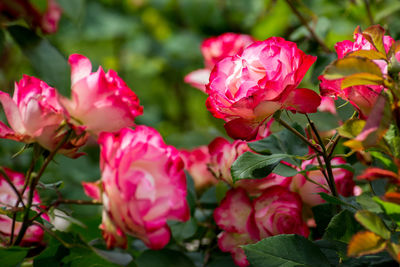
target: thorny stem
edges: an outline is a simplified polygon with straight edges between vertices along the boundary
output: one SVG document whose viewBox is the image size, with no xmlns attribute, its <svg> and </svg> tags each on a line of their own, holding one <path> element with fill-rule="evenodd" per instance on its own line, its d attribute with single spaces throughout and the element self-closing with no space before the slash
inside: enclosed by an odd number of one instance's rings
<svg viewBox="0 0 400 267">
<path fill-rule="evenodd" d="M 62 199 L 60 198 L 50 205 L 45 208 L 44 209 L 39 206 L 35 206 L 41 210 L 41 211 L 32 218 L 29 220 L 32 222 L 39 217 L 50 210 L 50 208 L 54 207 L 58 207 L 61 204 L 67 204 L 86 205 L 100 205 L 104 204 L 100 201 L 96 200 L 78 200 L 66 199 Z"/>
<path fill-rule="evenodd" d="M 37 157 L 35 151 L 36 153 L 37 149 L 41 149 L 36 145 L 34 145 L 33 150 L 34 150 L 33 155 L 30 166 L 26 174 L 23 188 L 21 191 L 21 198 L 18 199 L 15 205 L 15 207 L 18 207 L 21 202 L 25 208 L 25 205 L 22 198 L 22 197 L 24 194 L 28 185 L 30 182 L 33 170 L 36 163 Z M 12 245 L 13 243 L 14 234 L 16 221 L 16 214 L 14 214 L 12 220 L 11 231 L 10 240 L 9 244 Z"/>
<path fill-rule="evenodd" d="M 318 154 L 319 154 L 323 153 L 313 144 L 305 137 L 299 132 L 284 121 L 283 120 L 279 118 L 275 118 L 275 120 L 298 137 L 311 148 Z"/>
<path fill-rule="evenodd" d="M 338 197 L 338 193 L 337 192 L 333 174 L 332 170 L 331 161 L 331 153 L 328 154 L 324 144 L 315 125 L 310 119 L 306 113 L 305 115 L 311 128 L 316 136 L 321 148 L 322 148 L 322 154 L 321 154 L 325 162 L 326 170 L 328 178 L 327 181 L 331 190 L 333 196 Z M 322 166 L 320 160 L 319 161 L 321 169 L 324 167 Z"/>
<path fill-rule="evenodd" d="M 331 53 L 331 51 L 327 45 L 324 42 L 316 33 L 312 27 L 311 28 L 309 24 L 307 21 L 299 11 L 295 5 L 292 1 L 293 0 L 286 0 L 287 4 L 288 4 L 292 11 L 297 17 L 300 21 L 307 29 L 313 38 L 321 47 L 326 53 Z"/>
<path fill-rule="evenodd" d="M 18 245 L 21 242 L 26 231 L 29 226 L 30 222 L 29 215 L 33 200 L 34 194 L 35 189 L 38 182 L 49 164 L 53 159 L 57 153 L 60 148 L 68 141 L 72 134 L 72 129 L 65 134 L 65 135 L 61 141 L 59 142 L 55 148 L 49 155 L 45 160 L 43 164 L 36 175 L 30 175 L 32 176 L 29 183 L 29 190 L 28 201 L 26 205 L 25 213 L 24 213 L 22 225 L 14 244 L 14 245 Z"/>
</svg>

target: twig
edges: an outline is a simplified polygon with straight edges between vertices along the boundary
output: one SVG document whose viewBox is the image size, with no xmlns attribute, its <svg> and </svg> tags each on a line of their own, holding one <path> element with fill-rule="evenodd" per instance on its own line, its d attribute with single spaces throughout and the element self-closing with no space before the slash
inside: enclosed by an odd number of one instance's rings
<svg viewBox="0 0 400 267">
<path fill-rule="evenodd" d="M 8 175 L 7 174 L 1 166 L 0 169 L 0 173 L 1 173 L 3 177 L 7 182 L 10 186 L 17 196 L 19 202 L 22 203 L 23 207 L 25 207 L 25 205 L 22 199 L 22 197 L 20 193 L 15 186 Z"/>
<path fill-rule="evenodd" d="M 364 2 L 367 13 L 368 18 L 370 25 L 374 25 L 375 23 L 374 24 L 374 20 L 371 10 L 369 0 L 364 0 Z"/>
<path fill-rule="evenodd" d="M 275 118 L 275 120 L 298 137 L 311 148 L 318 154 L 320 154 L 322 153 L 319 149 L 315 147 L 315 145 L 311 143 L 311 142 L 295 129 L 288 124 L 286 122 L 279 118 Z"/>
<path fill-rule="evenodd" d="M 307 114 L 305 114 L 311 128 L 316 136 L 321 148 L 322 148 L 322 154 L 321 154 L 324 160 L 326 166 L 326 170 L 328 178 L 327 181 L 331 190 L 332 195 L 336 197 L 338 197 L 338 193 L 337 192 L 333 174 L 332 170 L 331 161 L 330 157 L 328 155 L 324 144 L 314 123 L 312 122 Z M 318 159 L 318 160 L 320 164 L 321 168 L 323 168 L 323 166 L 320 161 L 320 159 Z"/>
<path fill-rule="evenodd" d="M 313 28 L 310 27 L 307 21 L 303 16 L 298 10 L 291 0 L 286 0 L 287 3 L 293 12 L 304 26 L 305 26 L 313 38 L 321 47 L 326 53 L 330 53 L 332 52 L 329 48 L 324 42 L 316 33 Z"/>
<path fill-rule="evenodd" d="M 25 211 L 21 228 L 17 237 L 15 241 L 14 245 L 18 245 L 21 242 L 26 231 L 29 226 L 30 221 L 29 216 L 30 211 L 32 204 L 34 195 L 34 191 L 38 182 L 43 174 L 49 163 L 51 162 L 58 151 L 69 139 L 72 134 L 72 130 L 69 130 L 63 138 L 45 160 L 43 164 L 36 175 L 32 175 L 32 176 L 29 187 L 29 192 L 27 205 Z"/>
</svg>

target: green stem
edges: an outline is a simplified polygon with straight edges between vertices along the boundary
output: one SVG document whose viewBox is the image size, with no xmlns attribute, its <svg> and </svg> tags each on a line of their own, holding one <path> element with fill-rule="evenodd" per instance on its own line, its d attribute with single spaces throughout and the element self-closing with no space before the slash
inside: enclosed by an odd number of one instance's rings
<svg viewBox="0 0 400 267">
<path fill-rule="evenodd" d="M 312 29 L 307 21 L 299 11 L 295 5 L 292 1 L 293 0 L 286 0 L 287 4 L 288 4 L 292 11 L 297 17 L 300 21 L 302 25 L 306 27 L 306 28 L 309 32 L 314 40 L 321 46 L 322 50 L 327 53 L 331 53 L 331 51 L 327 45 L 324 42 L 316 33 L 313 28 Z"/>
<path fill-rule="evenodd" d="M 338 197 L 336 186 L 334 179 L 333 172 L 332 173 L 331 159 L 328 154 L 327 152 L 324 144 L 315 125 L 310 119 L 306 113 L 305 115 L 317 139 L 322 150 L 322 154 L 321 154 L 324 160 L 326 168 L 325 167 L 327 174 L 327 181 L 330 188 L 333 196 Z M 321 169 L 324 168 L 319 159 L 319 161 Z"/>
<path fill-rule="evenodd" d="M 22 197 L 20 193 L 15 186 L 8 175 L 7 174 L 1 166 L 0 168 L 0 172 L 6 181 L 10 186 L 15 193 L 18 199 L 17 201 L 21 203 L 22 203 L 23 207 L 25 207 L 25 205 L 22 199 Z"/>
<path fill-rule="evenodd" d="M 29 186 L 29 190 L 28 201 L 26 205 L 25 213 L 24 213 L 22 225 L 14 244 L 15 245 L 19 245 L 22 240 L 25 233 L 31 222 L 29 218 L 29 214 L 31 209 L 35 190 L 36 187 L 38 182 L 49 164 L 53 159 L 57 153 L 60 148 L 68 141 L 72 134 L 72 129 L 65 134 L 65 135 L 61 141 L 59 142 L 55 148 L 49 155 L 45 160 L 43 164 L 36 175 L 30 175 L 32 176 L 30 180 Z"/>
<path fill-rule="evenodd" d="M 321 154 L 321 151 L 317 148 L 316 148 L 314 144 L 313 144 L 305 137 L 299 132 L 284 121 L 282 119 L 278 118 L 273 118 L 284 127 L 290 131 L 298 137 L 306 144 L 318 154 Z"/>
</svg>

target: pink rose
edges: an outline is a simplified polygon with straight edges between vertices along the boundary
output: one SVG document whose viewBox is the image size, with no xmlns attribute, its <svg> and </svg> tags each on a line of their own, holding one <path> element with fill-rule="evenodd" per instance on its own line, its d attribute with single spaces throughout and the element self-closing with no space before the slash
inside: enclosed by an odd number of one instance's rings
<svg viewBox="0 0 400 267">
<path fill-rule="evenodd" d="M 291 187 L 292 191 L 298 192 L 302 199 L 304 203 L 312 207 L 313 206 L 321 204 L 325 202 L 318 194 L 322 192 L 327 193 L 331 193 L 318 185 L 306 180 L 304 176 L 300 174 L 293 177 Z M 353 180 L 353 173 L 343 168 L 333 168 L 333 174 L 336 185 L 337 190 L 340 195 L 347 197 L 353 195 L 355 184 Z M 329 190 L 329 187 L 323 174 L 318 170 L 308 171 L 307 174 L 308 178 L 324 186 Z M 302 169 L 305 170 L 308 165 L 314 165 L 318 166 L 318 162 L 316 158 L 302 162 Z M 347 162 L 342 158 L 340 157 L 334 157 L 331 161 L 332 166 L 344 164 Z"/>
<path fill-rule="evenodd" d="M 40 28 L 44 34 L 51 34 L 56 32 L 58 27 L 58 23 L 61 16 L 62 11 L 58 4 L 57 4 L 55 0 L 47 0 L 47 7 L 44 12 L 40 11 L 37 7 L 28 0 L 4 0 L 0 2 L 0 13 L 6 14 L 7 19 L 11 20 L 15 20 L 19 18 L 25 19 L 27 23 L 31 26 L 35 28 Z"/>
<path fill-rule="evenodd" d="M 296 44 L 279 37 L 272 37 L 264 41 L 255 42 L 244 49 L 242 53 L 222 60 L 216 64 L 210 76 L 206 91 L 209 96 L 206 103 L 208 110 L 217 118 L 221 118 L 226 121 L 225 128 L 230 136 L 236 139 L 243 139 L 250 140 L 255 138 L 261 124 L 276 111 L 284 109 L 306 113 L 316 112 L 320 102 L 320 96 L 310 89 L 297 88 L 309 68 L 317 58 L 306 54 L 298 48 Z"/>
<path fill-rule="evenodd" d="M 196 189 L 203 189 L 214 184 L 218 182 L 218 181 L 208 169 L 208 166 L 210 159 L 209 151 L 207 146 L 201 146 L 192 150 L 181 150 L 180 154 L 185 164 L 185 168 L 193 179 Z"/>
<path fill-rule="evenodd" d="M 0 122 L 0 137 L 14 140 L 26 143 L 32 143 L 36 142 L 50 151 L 54 150 L 63 137 L 58 130 L 65 121 L 66 114 L 63 108 L 58 101 L 58 94 L 56 90 L 48 85 L 44 82 L 34 77 L 24 75 L 21 81 L 15 84 L 13 99 L 6 93 L 0 91 L 0 100 L 7 118 L 10 128 L 2 122 Z M 62 147 L 61 152 L 67 155 L 72 156 L 79 155 L 75 153 L 79 146 L 85 142 L 84 138 L 81 140 L 76 140 L 68 143 Z"/>
<path fill-rule="evenodd" d="M 321 103 L 319 107 L 318 106 L 318 111 L 322 112 L 326 112 L 330 113 L 334 115 L 337 115 L 337 112 L 334 99 L 331 97 L 322 96 L 321 99 Z"/>
<path fill-rule="evenodd" d="M 219 228 L 223 230 L 218 237 L 218 245 L 222 252 L 230 252 L 235 262 L 239 266 L 248 266 L 249 264 L 243 249 L 239 246 L 254 243 L 259 240 L 259 233 L 254 220 L 254 209 L 250 199 L 244 190 L 240 188 L 236 189 L 232 189 L 228 191 L 225 197 L 222 201 L 219 207 L 214 210 L 214 219 Z"/>
<path fill-rule="evenodd" d="M 9 184 L 0 173 L 0 208 L 5 209 L 9 209 L 15 207 L 18 200 L 18 198 L 15 192 Z M 44 235 L 44 231 L 38 225 L 32 225 L 27 228 L 27 230 L 20 244 L 22 246 L 26 246 L 39 245 L 42 241 Z M 0 215 L 0 240 L 2 240 L 2 244 L 4 245 L 8 244 L 11 235 L 12 219 L 5 215 Z M 17 190 L 17 191 L 21 192 L 24 186 L 25 178 L 23 174 L 16 172 L 6 168 L 3 168 L 5 172 L 12 182 Z M 19 232 L 23 222 L 16 222 L 14 232 L 14 241 L 17 236 Z M 37 192 L 35 190 L 33 200 L 33 204 L 40 204 L 41 201 Z M 22 198 L 25 203 L 28 200 L 29 188 L 27 188 L 24 193 Z M 49 221 L 48 215 L 43 213 L 42 218 Z M 22 203 L 20 203 L 18 207 L 22 207 Z M 37 212 L 39 212 L 39 209 L 33 209 Z"/>
<path fill-rule="evenodd" d="M 285 177 L 272 173 L 261 179 L 244 179 L 233 183 L 231 172 L 231 167 L 234 161 L 242 154 L 248 151 L 251 151 L 246 142 L 239 140 L 235 140 L 232 144 L 222 137 L 218 137 L 209 144 L 210 160 L 209 168 L 215 176 L 216 178 L 224 181 L 231 186 L 236 187 L 240 187 L 246 190 L 250 195 L 255 196 L 260 194 L 265 189 L 272 186 L 278 185 L 286 187 L 290 184 L 290 179 L 292 178 Z"/>
<path fill-rule="evenodd" d="M 55 0 L 47 0 L 48 4 L 46 12 L 42 15 L 40 24 L 41 28 L 44 33 L 51 34 L 56 32 L 58 28 L 58 23 L 61 17 L 62 11 L 62 10 Z"/>
<path fill-rule="evenodd" d="M 281 234 L 298 234 L 307 237 L 309 234 L 309 230 L 302 218 L 302 204 L 301 199 L 298 194 L 291 192 L 286 188 L 275 186 L 265 190 L 261 196 L 253 200 L 255 221 L 260 233 L 260 237 L 263 238 L 270 236 Z"/>
<path fill-rule="evenodd" d="M 97 72 L 91 73 L 92 67 L 89 59 L 81 55 L 74 54 L 69 57 L 69 62 L 71 66 L 72 99 L 61 98 L 62 103 L 68 111 L 74 123 L 78 125 L 83 125 L 89 133 L 97 135 L 101 132 L 112 132 L 117 131 L 124 127 L 129 127 L 134 125 L 134 119 L 138 116 L 142 114 L 143 108 L 139 105 L 139 101 L 134 92 L 130 90 L 123 80 L 119 77 L 115 71 L 111 70 L 105 73 L 100 66 Z"/>
<path fill-rule="evenodd" d="M 216 63 L 228 56 L 233 56 L 242 52 L 245 47 L 249 45 L 255 41 L 251 36 L 243 34 L 229 33 L 225 33 L 215 37 L 211 37 L 203 41 L 201 47 L 201 51 L 203 55 L 205 62 L 205 68 L 194 71 L 190 73 L 185 77 L 184 81 L 197 88 L 204 92 L 205 92 L 205 86 L 209 81 L 209 77 L 212 69 Z"/>
<path fill-rule="evenodd" d="M 104 207 L 103 222 L 100 227 L 103 231 L 103 235 L 107 242 L 108 247 L 119 246 L 124 247 L 126 243 L 125 233 L 140 238 L 150 249 L 162 249 L 170 240 L 170 230 L 167 224 L 167 220 L 176 220 L 185 221 L 189 219 L 189 210 L 186 200 L 186 180 L 184 172 L 184 164 L 177 149 L 164 143 L 159 133 L 150 127 L 138 126 L 135 130 L 124 128 L 115 133 L 101 133 L 98 141 L 101 147 L 100 164 L 102 176 L 101 180 L 102 184 L 101 190 L 93 184 L 85 184 L 85 190 L 88 195 L 98 199 L 102 190 L 102 199 Z"/>
<path fill-rule="evenodd" d="M 326 96 L 331 96 L 340 97 L 349 102 L 359 111 L 361 119 L 368 117 L 380 93 L 384 87 L 379 85 L 363 85 L 353 86 L 341 89 L 342 79 L 330 80 L 325 79 L 322 74 L 319 78 L 321 95 Z M 336 51 L 339 59 L 345 57 L 348 53 L 361 50 L 376 50 L 374 46 L 363 36 L 361 32 L 354 32 L 354 42 L 347 40 L 337 43 L 335 46 Z M 383 75 L 387 75 L 387 62 L 383 60 L 373 60 L 380 68 Z M 383 39 L 384 49 L 388 52 L 394 41 L 390 36 L 384 36 Z"/>
</svg>

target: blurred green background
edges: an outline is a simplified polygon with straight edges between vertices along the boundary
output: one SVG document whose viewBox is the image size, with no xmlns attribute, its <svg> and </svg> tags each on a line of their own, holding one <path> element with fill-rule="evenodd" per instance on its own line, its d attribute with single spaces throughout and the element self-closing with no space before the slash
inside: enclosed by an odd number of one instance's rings
<svg viewBox="0 0 400 267">
<path fill-rule="evenodd" d="M 324 51 L 303 23 L 307 23 L 317 36 L 333 52 L 336 41 L 352 40 L 352 34 L 357 25 L 365 28 L 372 24 L 382 24 L 394 39 L 400 39 L 400 2 L 396 0 L 306 0 L 302 1 L 284 0 L 57 0 L 64 10 L 56 34 L 44 36 L 16 25 L 27 26 L 22 20 L 2 25 L 0 34 L 0 90 L 12 92 L 14 82 L 22 78 L 22 74 L 33 75 L 56 87 L 65 95 L 69 95 L 69 69 L 65 61 L 71 53 L 79 53 L 89 58 L 96 70 L 100 65 L 106 70 L 114 68 L 138 96 L 144 109 L 144 115 L 137 118 L 136 122 L 157 128 L 168 143 L 179 148 L 189 148 L 207 144 L 216 136 L 225 136 L 223 121 L 213 118 L 205 107 L 206 95 L 183 82 L 184 76 L 192 71 L 203 67 L 203 59 L 199 48 L 203 39 L 227 32 L 249 33 L 261 41 L 271 36 L 281 36 L 298 44 L 306 53 L 318 56 L 318 60 L 307 74 L 302 86 L 318 90 L 317 78 L 327 64 L 336 58 L 336 54 Z M 94 181 L 100 177 L 98 162 L 98 148 L 92 145 L 84 149 L 89 155 L 73 160 L 59 155 L 45 176 L 44 183 L 64 180 L 64 185 L 61 190 L 65 198 L 85 199 L 80 181 Z M 86 229 L 78 226 L 73 226 L 89 240 L 99 236 L 100 211 L 98 207 L 67 207 L 63 208 L 90 227 Z M 0 164 L 25 173 L 31 156 L 28 151 L 15 158 L 10 157 L 24 146 L 13 141 L 0 140 Z M 55 196 L 48 193 L 43 198 Z"/>
</svg>

